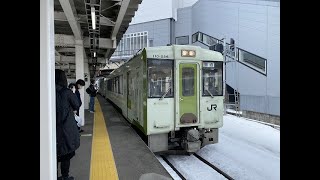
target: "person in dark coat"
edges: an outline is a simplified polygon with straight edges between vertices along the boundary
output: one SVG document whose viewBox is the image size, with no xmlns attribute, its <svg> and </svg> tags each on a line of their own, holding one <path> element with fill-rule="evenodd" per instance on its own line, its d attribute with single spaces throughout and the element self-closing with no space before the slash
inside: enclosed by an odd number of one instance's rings
<svg viewBox="0 0 320 180">
<path fill-rule="evenodd" d="M 95 80 L 93 79 L 92 78 L 90 86 L 88 87 L 90 94 L 89 92 L 90 97 L 89 108 L 90 113 L 94 113 L 95 112 L 94 110 L 95 98 L 97 93 L 97 89 L 95 85 Z"/>
<path fill-rule="evenodd" d="M 79 108 L 77 110 L 77 114 L 79 117 L 79 110 L 82 104 L 82 103 L 79 90 L 80 89 L 85 86 L 85 81 L 81 79 L 78 79 L 75 84 L 75 89 L 76 87 L 75 93 L 78 99 L 79 103 Z"/>
<path fill-rule="evenodd" d="M 76 93 L 77 90 L 78 94 L 76 94 L 79 101 L 81 107 L 82 102 L 81 101 L 80 94 L 76 87 L 76 84 L 74 83 L 70 83 L 68 87 L 68 88 L 72 90 L 73 93 Z M 81 129 L 82 118 L 80 118 L 79 113 L 79 107 L 76 112 L 77 118 L 78 116 L 80 121 L 78 121 L 76 120 L 79 132 L 80 133 L 84 131 L 84 130 Z"/>
<path fill-rule="evenodd" d="M 82 103 L 79 90 L 80 89 L 85 86 L 85 81 L 81 79 L 78 79 L 75 84 L 75 93 L 79 102 L 79 109 L 78 107 L 76 115 L 80 117 L 79 112 L 80 106 L 81 108 Z M 78 129 L 80 133 L 83 132 L 83 131 L 79 125 L 78 128 Z"/>
<path fill-rule="evenodd" d="M 79 107 L 79 103 L 76 96 L 67 86 L 67 80 L 64 71 L 57 69 L 55 71 L 56 97 L 56 131 L 57 153 L 57 161 L 62 163 L 60 168 L 62 176 L 57 178 L 60 180 L 71 180 L 75 179 L 71 176 L 69 176 L 70 160 L 75 154 L 75 150 L 79 148 L 80 144 L 80 136 L 75 119 L 74 114 Z"/>
</svg>

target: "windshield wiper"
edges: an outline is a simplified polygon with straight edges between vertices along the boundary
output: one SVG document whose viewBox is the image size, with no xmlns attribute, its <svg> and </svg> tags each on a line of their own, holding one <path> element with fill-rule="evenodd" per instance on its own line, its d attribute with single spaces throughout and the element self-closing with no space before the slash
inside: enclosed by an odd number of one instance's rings
<svg viewBox="0 0 320 180">
<path fill-rule="evenodd" d="M 210 95 L 213 99 L 214 97 L 208 89 L 205 90 L 210 94 Z"/>
<path fill-rule="evenodd" d="M 163 94 L 159 100 L 162 100 L 167 94 L 171 88 L 171 86 L 170 86 L 167 91 Z"/>
</svg>

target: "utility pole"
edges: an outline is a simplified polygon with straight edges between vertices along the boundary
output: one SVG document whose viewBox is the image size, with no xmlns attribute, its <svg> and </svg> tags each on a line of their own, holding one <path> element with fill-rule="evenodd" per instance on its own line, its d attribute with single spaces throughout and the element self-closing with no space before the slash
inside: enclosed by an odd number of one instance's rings
<svg viewBox="0 0 320 180">
<path fill-rule="evenodd" d="M 227 46 L 226 41 L 226 37 L 224 36 L 223 40 L 222 38 L 223 44 L 223 60 L 224 64 L 223 71 L 224 83 L 223 85 L 224 101 L 225 106 L 224 111 L 225 115 L 226 113 L 226 93 L 226 63 L 229 62 L 236 62 L 236 54 L 230 53 L 229 56 L 232 60 L 231 61 L 227 61 L 227 54 L 229 49 Z M 236 91 L 234 87 L 234 96 L 236 111 L 237 113 L 239 110 L 239 104 L 238 89 L 238 85 L 235 86 L 237 86 Z M 230 41 L 230 51 L 236 51 L 236 49 L 234 39 L 231 38 Z M 234 81 L 238 82 L 237 80 Z M 238 117 L 238 112 L 237 115 Z"/>
<path fill-rule="evenodd" d="M 223 70 L 223 83 L 224 81 L 223 87 L 224 103 L 225 104 L 224 107 L 225 107 L 224 110 L 224 114 L 226 114 L 226 50 L 227 52 L 226 45 L 226 38 L 224 35 L 223 42 L 223 60 L 224 64 L 223 67 L 224 65 Z"/>
</svg>

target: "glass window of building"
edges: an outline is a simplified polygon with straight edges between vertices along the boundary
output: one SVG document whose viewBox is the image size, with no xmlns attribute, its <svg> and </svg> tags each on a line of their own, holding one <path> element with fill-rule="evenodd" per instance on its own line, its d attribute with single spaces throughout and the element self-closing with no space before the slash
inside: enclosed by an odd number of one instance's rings
<svg viewBox="0 0 320 180">
<path fill-rule="evenodd" d="M 138 32 L 126 34 L 124 34 L 117 47 L 115 53 L 114 51 L 113 57 L 116 56 L 128 56 L 133 55 L 141 49 L 145 47 L 148 47 L 148 32 L 146 31 L 142 31 L 144 32 Z"/>
<path fill-rule="evenodd" d="M 263 58 L 246 51 L 241 49 L 238 49 L 238 60 L 243 63 L 260 72 L 264 74 L 266 74 L 266 70 L 267 60 Z"/>
<path fill-rule="evenodd" d="M 179 45 L 184 45 L 189 44 L 189 36 L 179 36 L 181 37 L 176 37 L 176 44 Z"/>
</svg>

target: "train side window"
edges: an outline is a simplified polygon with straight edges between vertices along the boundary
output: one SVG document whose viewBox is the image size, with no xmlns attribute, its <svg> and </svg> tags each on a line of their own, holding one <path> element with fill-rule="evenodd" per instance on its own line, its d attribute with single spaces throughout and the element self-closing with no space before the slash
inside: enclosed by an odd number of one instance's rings
<svg viewBox="0 0 320 180">
<path fill-rule="evenodd" d="M 151 98 L 159 98 L 165 95 L 165 99 L 167 97 L 173 97 L 174 92 L 173 83 L 173 60 L 161 59 L 148 59 L 147 64 L 148 62 L 148 97 Z"/>
<path fill-rule="evenodd" d="M 112 88 L 112 79 L 108 80 L 107 81 L 107 87 L 108 91 L 111 91 L 112 90 L 111 86 Z"/>
<path fill-rule="evenodd" d="M 119 92 L 121 94 L 123 94 L 123 77 L 121 74 L 119 81 L 119 89 L 120 87 Z"/>
<path fill-rule="evenodd" d="M 210 95 L 217 96 L 222 96 L 223 94 L 223 80 L 222 76 L 223 76 L 222 62 L 203 62 L 202 85 L 203 89 L 202 94 L 204 96 L 212 96 Z"/>
</svg>

